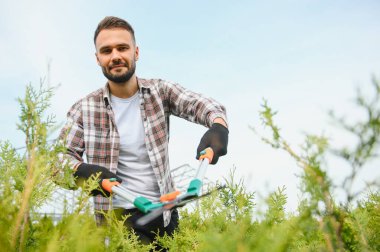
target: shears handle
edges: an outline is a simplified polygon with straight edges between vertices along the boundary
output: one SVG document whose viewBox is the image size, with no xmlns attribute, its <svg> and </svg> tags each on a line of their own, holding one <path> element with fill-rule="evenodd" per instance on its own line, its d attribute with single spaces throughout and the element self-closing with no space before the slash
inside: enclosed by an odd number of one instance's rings
<svg viewBox="0 0 380 252">
<path fill-rule="evenodd" d="M 164 205 L 161 203 L 154 203 L 144 197 L 135 195 L 130 191 L 122 186 L 114 179 L 103 179 L 101 183 L 102 186 L 104 190 L 106 190 L 111 193 L 112 192 L 130 202 L 137 208 L 144 213 L 147 213 L 155 209 L 160 208 Z"/>
<path fill-rule="evenodd" d="M 115 179 L 111 178 L 112 179 L 102 179 L 101 184 L 102 188 L 110 193 L 112 193 L 112 189 L 115 185 L 116 186 L 121 184 Z"/>
<path fill-rule="evenodd" d="M 212 160 L 214 155 L 214 152 L 211 147 L 209 147 L 199 153 L 202 155 L 200 155 L 199 160 L 201 161 L 205 159 L 207 159 L 210 164 Z"/>
<path fill-rule="evenodd" d="M 111 193 L 114 193 L 122 197 L 132 203 L 134 203 L 136 196 L 124 188 L 120 186 L 120 183 L 113 179 L 103 179 L 101 183 L 102 188 L 107 191 Z"/>
<path fill-rule="evenodd" d="M 191 181 L 186 194 L 182 195 L 183 198 L 186 198 L 195 196 L 199 196 L 201 192 L 201 188 L 203 184 L 203 181 L 207 167 L 211 162 L 213 158 L 214 154 L 213 150 L 211 148 L 207 148 L 200 153 L 201 155 L 199 159 L 200 161 L 200 165 L 196 174 L 195 178 Z"/>
<path fill-rule="evenodd" d="M 213 150 L 209 147 L 210 148 L 207 148 L 200 153 L 201 154 L 199 158 L 200 162 L 200 166 L 199 167 L 196 175 L 195 178 L 201 180 L 199 181 L 203 181 L 204 177 L 208 164 L 210 164 L 213 158 L 214 154 Z"/>
</svg>

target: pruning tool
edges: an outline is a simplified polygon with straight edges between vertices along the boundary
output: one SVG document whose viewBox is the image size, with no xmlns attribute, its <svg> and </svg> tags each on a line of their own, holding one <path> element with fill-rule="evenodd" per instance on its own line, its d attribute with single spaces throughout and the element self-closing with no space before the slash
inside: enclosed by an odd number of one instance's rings
<svg viewBox="0 0 380 252">
<path fill-rule="evenodd" d="M 188 203 L 198 199 L 202 197 L 210 195 L 212 192 L 201 195 L 201 190 L 206 169 L 208 165 L 212 160 L 214 154 L 212 148 L 207 148 L 201 152 L 199 167 L 195 176 L 191 181 L 185 193 L 182 195 L 180 191 L 176 191 L 160 196 L 160 202 L 154 203 L 144 197 L 135 195 L 114 179 L 103 179 L 101 182 L 103 189 L 109 192 L 117 195 L 134 204 L 134 206 L 146 215 L 140 218 L 137 222 L 138 225 L 145 225 L 160 215 L 166 210 L 169 210 L 177 207 L 181 207 Z M 224 187 L 222 186 L 216 188 L 216 191 Z"/>
</svg>

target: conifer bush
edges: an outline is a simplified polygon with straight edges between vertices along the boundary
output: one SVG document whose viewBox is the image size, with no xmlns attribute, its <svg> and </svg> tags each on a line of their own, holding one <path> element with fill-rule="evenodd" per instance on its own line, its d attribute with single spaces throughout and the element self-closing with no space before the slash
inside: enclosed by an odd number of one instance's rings
<svg viewBox="0 0 380 252">
<path fill-rule="evenodd" d="M 325 136 L 307 135 L 299 151 L 294 150 L 282 135 L 275 121 L 275 113 L 265 100 L 259 115 L 270 136 L 260 138 L 266 143 L 277 149 L 285 151 L 299 168 L 300 189 L 303 196 L 299 203 L 297 211 L 292 213 L 286 212 L 285 207 L 287 201 L 286 188 L 281 186 L 267 196 L 265 211 L 260 213 L 256 208 L 255 194 L 246 190 L 243 180 L 236 178 L 233 168 L 227 178 L 220 182 L 227 186 L 196 203 L 194 207 L 181 209 L 179 227 L 172 237 L 165 236 L 157 239 L 154 244 L 147 245 L 141 244 L 133 232 L 125 228 L 123 220 L 117 219 L 111 211 L 106 214 L 107 225 L 97 228 L 89 202 L 91 198 L 88 193 L 96 186 L 96 177 L 85 185 L 78 197 L 78 203 L 73 211 L 64 211 L 60 220 L 55 222 L 51 217 L 42 215 L 37 212 L 40 206 L 47 202 L 56 188 L 65 186 L 73 189 L 71 169 L 61 162 L 58 154 L 64 151 L 60 143 L 47 141 L 50 132 L 55 129 L 54 117 L 45 115 L 55 90 L 41 84 L 38 89 L 28 84 L 24 97 L 19 99 L 21 111 L 18 127 L 25 136 L 25 150 L 16 150 L 9 141 L 0 141 L 0 247 L 2 251 L 151 251 L 158 245 L 171 251 L 380 251 L 380 196 L 378 180 L 368 181 L 368 187 L 354 191 L 353 183 L 364 166 L 370 161 L 376 160 L 380 141 L 380 84 L 373 78 L 374 95 L 369 99 L 359 92 L 356 101 L 358 107 L 364 110 L 367 116 L 365 120 L 351 124 L 331 113 L 341 127 L 357 138 L 357 145 L 334 150 Z M 347 162 L 351 170 L 340 186 L 328 176 L 325 159 L 328 153 L 333 153 Z M 333 196 L 337 186 L 346 192 L 345 201 L 337 201 Z"/>
</svg>

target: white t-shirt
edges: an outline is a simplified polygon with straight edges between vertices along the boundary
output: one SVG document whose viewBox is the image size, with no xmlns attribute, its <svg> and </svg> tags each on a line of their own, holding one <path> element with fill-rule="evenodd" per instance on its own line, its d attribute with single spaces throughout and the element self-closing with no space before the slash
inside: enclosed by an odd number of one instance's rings
<svg viewBox="0 0 380 252">
<path fill-rule="evenodd" d="M 120 138 L 120 151 L 118 163 L 117 175 L 124 181 L 121 184 L 137 196 L 142 196 L 154 202 L 158 201 L 160 196 L 160 192 L 156 177 L 153 171 L 149 158 L 144 139 L 145 136 L 144 131 L 140 108 L 140 101 L 138 91 L 136 94 L 129 98 L 121 98 L 111 95 L 111 104 Z M 134 208 L 133 204 L 126 201 L 117 196 L 113 198 L 113 208 Z"/>
</svg>

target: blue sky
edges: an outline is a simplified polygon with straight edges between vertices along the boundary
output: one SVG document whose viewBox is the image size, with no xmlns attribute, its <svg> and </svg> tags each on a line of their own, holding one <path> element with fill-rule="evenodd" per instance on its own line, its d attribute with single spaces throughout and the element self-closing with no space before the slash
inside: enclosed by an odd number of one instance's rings
<svg viewBox="0 0 380 252">
<path fill-rule="evenodd" d="M 271 149 L 249 130 L 249 125 L 261 129 L 258 113 L 263 98 L 268 99 L 271 106 L 279 112 L 277 120 L 283 134 L 296 150 L 302 142 L 304 132 L 319 134 L 323 132 L 331 138 L 332 144 L 339 145 L 353 142 L 347 136 L 333 128 L 326 114 L 330 108 L 352 119 L 360 118 L 361 114 L 355 111 L 351 102 L 357 86 L 368 90 L 372 73 L 380 77 L 380 17 L 380 2 L 375 0 L 352 1 L 302 0 L 267 1 L 68 1 L 8 1 L 0 0 L 0 46 L 2 50 L 0 63 L 1 71 L 0 79 L 1 95 L 0 140 L 9 139 L 16 146 L 23 146 L 22 136 L 16 129 L 15 125 L 18 119 L 16 97 L 22 96 L 27 83 L 38 84 L 41 77 L 46 76 L 47 62 L 51 60 L 51 83 L 61 85 L 53 99 L 51 112 L 55 114 L 58 122 L 62 123 L 71 104 L 88 93 L 104 85 L 105 80 L 95 61 L 92 37 L 97 24 L 104 16 L 113 15 L 125 18 L 134 26 L 140 51 L 140 59 L 137 66 L 137 75 L 146 78 L 161 78 L 177 82 L 190 89 L 215 98 L 227 107 L 230 127 L 229 153 L 217 166 L 208 168 L 207 176 L 216 179 L 226 175 L 231 168 L 235 166 L 237 175 L 245 178 L 248 188 L 253 191 L 264 192 L 286 185 L 289 198 L 289 208 L 294 209 L 298 199 L 296 174 L 300 170 L 285 154 Z M 170 154 L 172 168 L 187 162 L 196 167 L 195 151 L 200 138 L 206 129 L 172 117 Z M 328 172 L 338 181 L 347 171 L 338 164 Z M 374 175 L 368 167 L 367 176 Z M 367 177 L 363 173 L 362 183 Z"/>
</svg>

